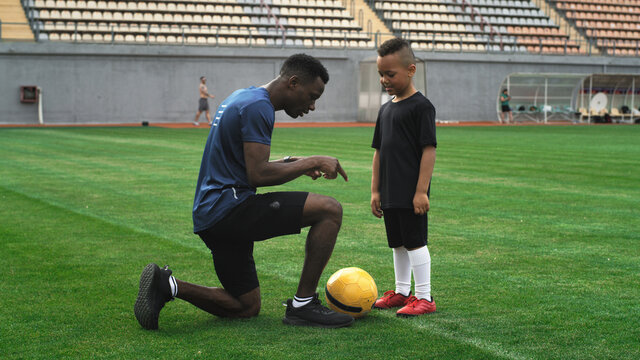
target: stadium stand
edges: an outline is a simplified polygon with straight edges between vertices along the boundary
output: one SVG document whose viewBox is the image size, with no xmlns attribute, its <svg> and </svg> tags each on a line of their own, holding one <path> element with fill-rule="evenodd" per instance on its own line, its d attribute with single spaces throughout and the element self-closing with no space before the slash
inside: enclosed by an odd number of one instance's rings
<svg viewBox="0 0 640 360">
<path fill-rule="evenodd" d="M 566 32 L 530 1 L 480 0 L 452 0 L 448 1 L 426 0 L 417 1 L 407 0 L 375 0 L 374 6 L 380 15 L 394 31 L 398 31 L 408 38 L 413 40 L 414 47 L 424 50 L 439 49 L 458 51 L 503 51 L 561 53 L 580 53 L 580 48 L 577 42 L 570 40 Z"/>
<path fill-rule="evenodd" d="M 611 55 L 624 56 L 638 56 L 640 52 L 640 0 L 583 0 L 579 1 L 571 0 L 548 0 L 560 12 L 581 32 L 604 53 Z"/>
<path fill-rule="evenodd" d="M 5 0 L 0 2 L 0 38 L 5 38 L 17 41 L 34 41 L 34 35 L 29 25 L 28 24 L 22 4 L 19 0 Z"/>
<path fill-rule="evenodd" d="M 34 5 L 37 31 L 40 39 L 97 42 L 154 43 L 174 43 L 253 46 L 270 45 L 341 47 L 362 47 L 371 46 L 371 37 L 363 32 L 339 1 L 335 0 L 238 0 L 190 1 L 186 0 L 154 1 L 34 0 Z"/>
<path fill-rule="evenodd" d="M 391 36 L 401 36 L 411 41 L 415 49 L 427 51 L 486 51 L 555 54 L 577 54 L 638 55 L 640 42 L 640 0 L 397 0 L 89 0 L 7 0 L 17 4 L 23 3 L 36 40 L 87 42 L 144 43 L 247 46 L 286 46 L 342 48 L 372 48 Z"/>
<path fill-rule="evenodd" d="M 375 34 L 374 41 L 376 46 L 393 36 L 392 32 L 373 10 L 365 0 L 343 0 L 347 9 L 365 31 L 370 34 Z"/>
<path fill-rule="evenodd" d="M 579 54 L 582 55 L 586 54 L 589 55 L 600 55 L 599 51 L 593 46 L 590 43 L 567 19 L 545 0 L 532 0 L 532 2 L 559 25 L 569 35 L 569 39 L 580 45 Z"/>
</svg>

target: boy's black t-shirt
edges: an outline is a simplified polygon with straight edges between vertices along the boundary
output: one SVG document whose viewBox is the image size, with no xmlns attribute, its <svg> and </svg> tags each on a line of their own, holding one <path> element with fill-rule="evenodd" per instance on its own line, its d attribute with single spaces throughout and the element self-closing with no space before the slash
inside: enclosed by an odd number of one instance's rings
<svg viewBox="0 0 640 360">
<path fill-rule="evenodd" d="M 424 147 L 429 145 L 437 147 L 435 128 L 435 107 L 422 93 L 418 92 L 408 98 L 396 103 L 390 101 L 381 106 L 376 123 L 372 147 L 379 150 L 380 166 L 380 190 L 382 208 L 406 208 L 413 209 L 413 200 L 419 175 L 421 158 Z"/>
</svg>

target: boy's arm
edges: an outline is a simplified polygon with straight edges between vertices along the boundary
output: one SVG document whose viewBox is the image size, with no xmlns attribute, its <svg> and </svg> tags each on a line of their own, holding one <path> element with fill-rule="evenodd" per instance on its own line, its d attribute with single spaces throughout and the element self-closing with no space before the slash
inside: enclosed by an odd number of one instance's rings
<svg viewBox="0 0 640 360">
<path fill-rule="evenodd" d="M 432 146 L 425 146 L 423 150 L 420 166 L 419 178 L 417 183 L 416 190 L 413 201 L 414 211 L 415 214 L 423 215 L 430 210 L 429 197 L 426 195 L 433 172 L 436 155 L 436 148 Z"/>
<path fill-rule="evenodd" d="M 381 218 L 383 215 L 381 207 L 379 188 L 379 151 L 377 148 L 374 153 L 372 164 L 372 172 L 371 195 L 371 209 L 374 216 Z"/>
</svg>

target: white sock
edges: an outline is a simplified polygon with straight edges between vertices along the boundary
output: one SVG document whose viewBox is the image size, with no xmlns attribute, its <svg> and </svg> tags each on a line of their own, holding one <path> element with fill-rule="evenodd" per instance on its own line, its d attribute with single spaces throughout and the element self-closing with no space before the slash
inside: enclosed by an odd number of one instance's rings
<svg viewBox="0 0 640 360">
<path fill-rule="evenodd" d="M 176 297 L 178 293 L 178 288 L 177 283 L 174 276 L 170 276 L 169 278 L 169 282 L 171 290 L 171 293 L 172 297 Z"/>
<path fill-rule="evenodd" d="M 301 298 L 303 297 L 294 296 L 292 303 L 293 307 L 295 308 L 299 308 L 306 305 L 307 304 L 313 299 L 313 296 L 309 297 Z"/>
<path fill-rule="evenodd" d="M 396 288 L 395 292 L 403 295 L 408 296 L 410 292 L 411 282 L 411 265 L 407 249 L 401 246 L 402 247 L 393 248 L 394 269 L 395 275 L 395 284 Z"/>
<path fill-rule="evenodd" d="M 429 252 L 427 246 L 425 246 L 415 250 L 408 251 L 408 256 L 411 263 L 415 285 L 415 296 L 419 299 L 424 299 L 432 301 L 430 292 L 431 291 L 430 280 L 430 267 L 431 261 Z"/>
</svg>

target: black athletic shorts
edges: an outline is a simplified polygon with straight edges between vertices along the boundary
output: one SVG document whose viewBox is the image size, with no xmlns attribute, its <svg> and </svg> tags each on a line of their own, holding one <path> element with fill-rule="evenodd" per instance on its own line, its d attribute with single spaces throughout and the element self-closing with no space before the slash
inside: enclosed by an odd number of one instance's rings
<svg viewBox="0 0 640 360">
<path fill-rule="evenodd" d="M 209 106 L 208 101 L 206 98 L 200 98 L 199 100 L 199 104 L 198 111 L 207 111 L 209 110 Z"/>
<path fill-rule="evenodd" d="M 417 248 L 427 245 L 428 240 L 428 218 L 427 214 L 423 215 L 416 215 L 413 209 L 383 209 L 383 215 L 389 248 L 396 248 L 402 246 L 409 249 Z"/>
<path fill-rule="evenodd" d="M 223 219 L 209 228 L 198 233 L 212 253 L 215 270 L 223 288 L 236 297 L 251 291 L 259 286 L 253 255 L 253 242 L 290 234 L 299 234 L 301 229 L 303 211 L 308 192 L 274 192 L 270 193 L 253 195 L 236 207 Z"/>
<path fill-rule="evenodd" d="M 507 105 L 501 105 L 502 112 L 510 112 L 511 110 L 511 108 Z"/>
</svg>

